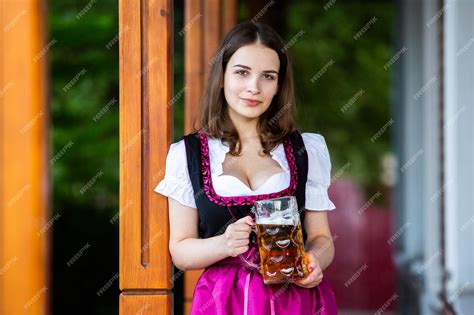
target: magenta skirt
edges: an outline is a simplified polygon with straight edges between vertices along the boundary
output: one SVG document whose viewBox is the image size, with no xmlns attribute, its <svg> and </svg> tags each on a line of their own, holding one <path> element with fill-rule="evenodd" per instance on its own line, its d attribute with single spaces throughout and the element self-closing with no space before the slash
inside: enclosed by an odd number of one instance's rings
<svg viewBox="0 0 474 315">
<path fill-rule="evenodd" d="M 322 282 L 316 287 L 308 289 L 289 283 L 265 285 L 258 269 L 248 267 L 239 256 L 237 257 L 229 257 L 206 268 L 198 280 L 194 292 L 190 315 L 207 314 L 214 314 L 273 315 L 287 314 L 314 315 L 337 315 L 337 308 L 335 296 L 327 280 L 323 278 Z M 252 245 L 248 251 L 242 255 L 245 259 L 254 263 L 259 263 L 258 246 Z"/>
</svg>

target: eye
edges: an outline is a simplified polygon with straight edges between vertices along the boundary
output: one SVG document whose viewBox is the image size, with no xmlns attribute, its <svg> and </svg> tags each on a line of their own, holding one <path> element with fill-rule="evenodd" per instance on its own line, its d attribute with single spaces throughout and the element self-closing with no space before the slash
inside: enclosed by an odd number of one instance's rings
<svg viewBox="0 0 474 315">
<path fill-rule="evenodd" d="M 275 76 L 273 75 L 267 74 L 265 74 L 263 75 L 265 79 L 270 80 L 275 80 Z"/>
<path fill-rule="evenodd" d="M 235 71 L 235 73 L 240 75 L 244 76 L 249 72 L 246 70 L 241 70 L 243 69 Z"/>
</svg>

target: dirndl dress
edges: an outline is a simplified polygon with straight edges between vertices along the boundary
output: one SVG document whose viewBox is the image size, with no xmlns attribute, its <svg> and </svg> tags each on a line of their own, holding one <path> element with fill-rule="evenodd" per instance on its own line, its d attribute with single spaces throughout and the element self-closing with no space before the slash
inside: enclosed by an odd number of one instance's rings
<svg viewBox="0 0 474 315">
<path fill-rule="evenodd" d="M 256 268 L 252 267 L 260 262 L 256 235 L 252 232 L 250 236 L 250 243 L 248 251 L 236 257 L 228 257 L 207 267 L 199 278 L 195 287 L 190 315 L 205 314 L 218 314 L 271 315 L 288 314 L 311 315 L 337 315 L 337 306 L 335 296 L 328 281 L 325 277 L 320 284 L 313 288 L 304 288 L 292 283 L 272 284 L 265 284 L 262 276 Z M 290 171 L 290 185 L 285 189 L 271 194 L 228 197 L 217 195 L 213 187 L 211 176 L 208 141 L 207 136 L 201 129 L 184 137 L 188 169 L 194 192 L 199 219 L 199 234 L 201 238 L 206 238 L 219 235 L 224 233 L 228 225 L 247 215 L 254 216 L 250 211 L 251 207 L 255 201 L 286 196 L 295 196 L 300 210 L 305 204 L 305 186 L 307 178 L 308 162 L 302 137 L 299 132 L 289 135 L 283 144 Z M 307 234 L 304 227 L 304 219 L 305 211 L 300 211 L 300 218 L 303 229 L 303 241 L 307 240 Z"/>
</svg>

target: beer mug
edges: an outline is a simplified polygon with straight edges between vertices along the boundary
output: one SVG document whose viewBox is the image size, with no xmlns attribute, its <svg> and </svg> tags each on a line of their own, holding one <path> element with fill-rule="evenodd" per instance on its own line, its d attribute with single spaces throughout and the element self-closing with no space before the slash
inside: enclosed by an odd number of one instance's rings
<svg viewBox="0 0 474 315">
<path fill-rule="evenodd" d="M 256 225 L 253 229 L 257 236 L 257 240 L 260 256 L 260 261 L 259 270 L 262 275 L 265 284 L 271 284 L 289 282 L 302 278 L 309 274 L 304 248 L 302 229 L 296 198 L 293 196 L 286 196 L 277 198 L 256 201 L 251 211 L 254 213 Z"/>
</svg>

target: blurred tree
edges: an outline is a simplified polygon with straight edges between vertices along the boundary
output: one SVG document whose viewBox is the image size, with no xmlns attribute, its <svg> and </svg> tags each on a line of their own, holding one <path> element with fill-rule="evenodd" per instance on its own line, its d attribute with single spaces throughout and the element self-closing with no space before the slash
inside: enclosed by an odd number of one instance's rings
<svg viewBox="0 0 474 315">
<path fill-rule="evenodd" d="M 297 120 L 303 131 L 319 133 L 325 137 L 328 145 L 333 166 L 332 171 L 334 178 L 351 177 L 365 187 L 368 195 L 372 195 L 385 184 L 381 181 L 382 163 L 391 151 L 390 129 L 391 111 L 391 68 L 385 69 L 384 65 L 389 61 L 398 49 L 393 47 L 395 6 L 392 0 L 376 0 L 366 1 L 356 0 L 334 1 L 324 0 L 284 1 L 260 1 L 253 2 L 239 1 L 239 21 L 250 20 L 257 16 L 257 21 L 270 24 L 282 35 L 293 58 L 296 96 Z M 386 131 L 377 136 L 384 126 Z M 375 202 L 386 202 L 383 197 Z"/>
<path fill-rule="evenodd" d="M 53 184 L 53 215 L 59 215 L 53 229 L 52 294 L 52 309 L 54 314 L 118 314 L 118 220 L 115 216 L 118 211 L 119 163 L 119 119 L 118 44 L 116 40 L 118 25 L 118 1 L 105 0 L 100 1 L 76 1 L 70 2 L 50 1 L 48 9 L 51 47 L 49 53 L 51 76 L 50 84 L 52 125 L 51 134 L 51 164 Z"/>
<path fill-rule="evenodd" d="M 343 176 L 352 177 L 373 193 L 381 186 L 382 159 L 385 153 L 390 152 L 390 128 L 373 141 L 371 140 L 381 128 L 391 120 L 390 105 L 391 72 L 383 67 L 395 53 L 391 47 L 394 36 L 394 3 L 390 1 L 312 1 L 296 1 L 289 6 L 287 14 L 288 32 L 283 36 L 289 42 L 294 61 L 295 73 L 295 85 L 297 98 L 298 120 L 303 130 L 321 133 L 326 139 L 330 152 L 333 166 L 332 173 L 345 169 Z"/>
</svg>

